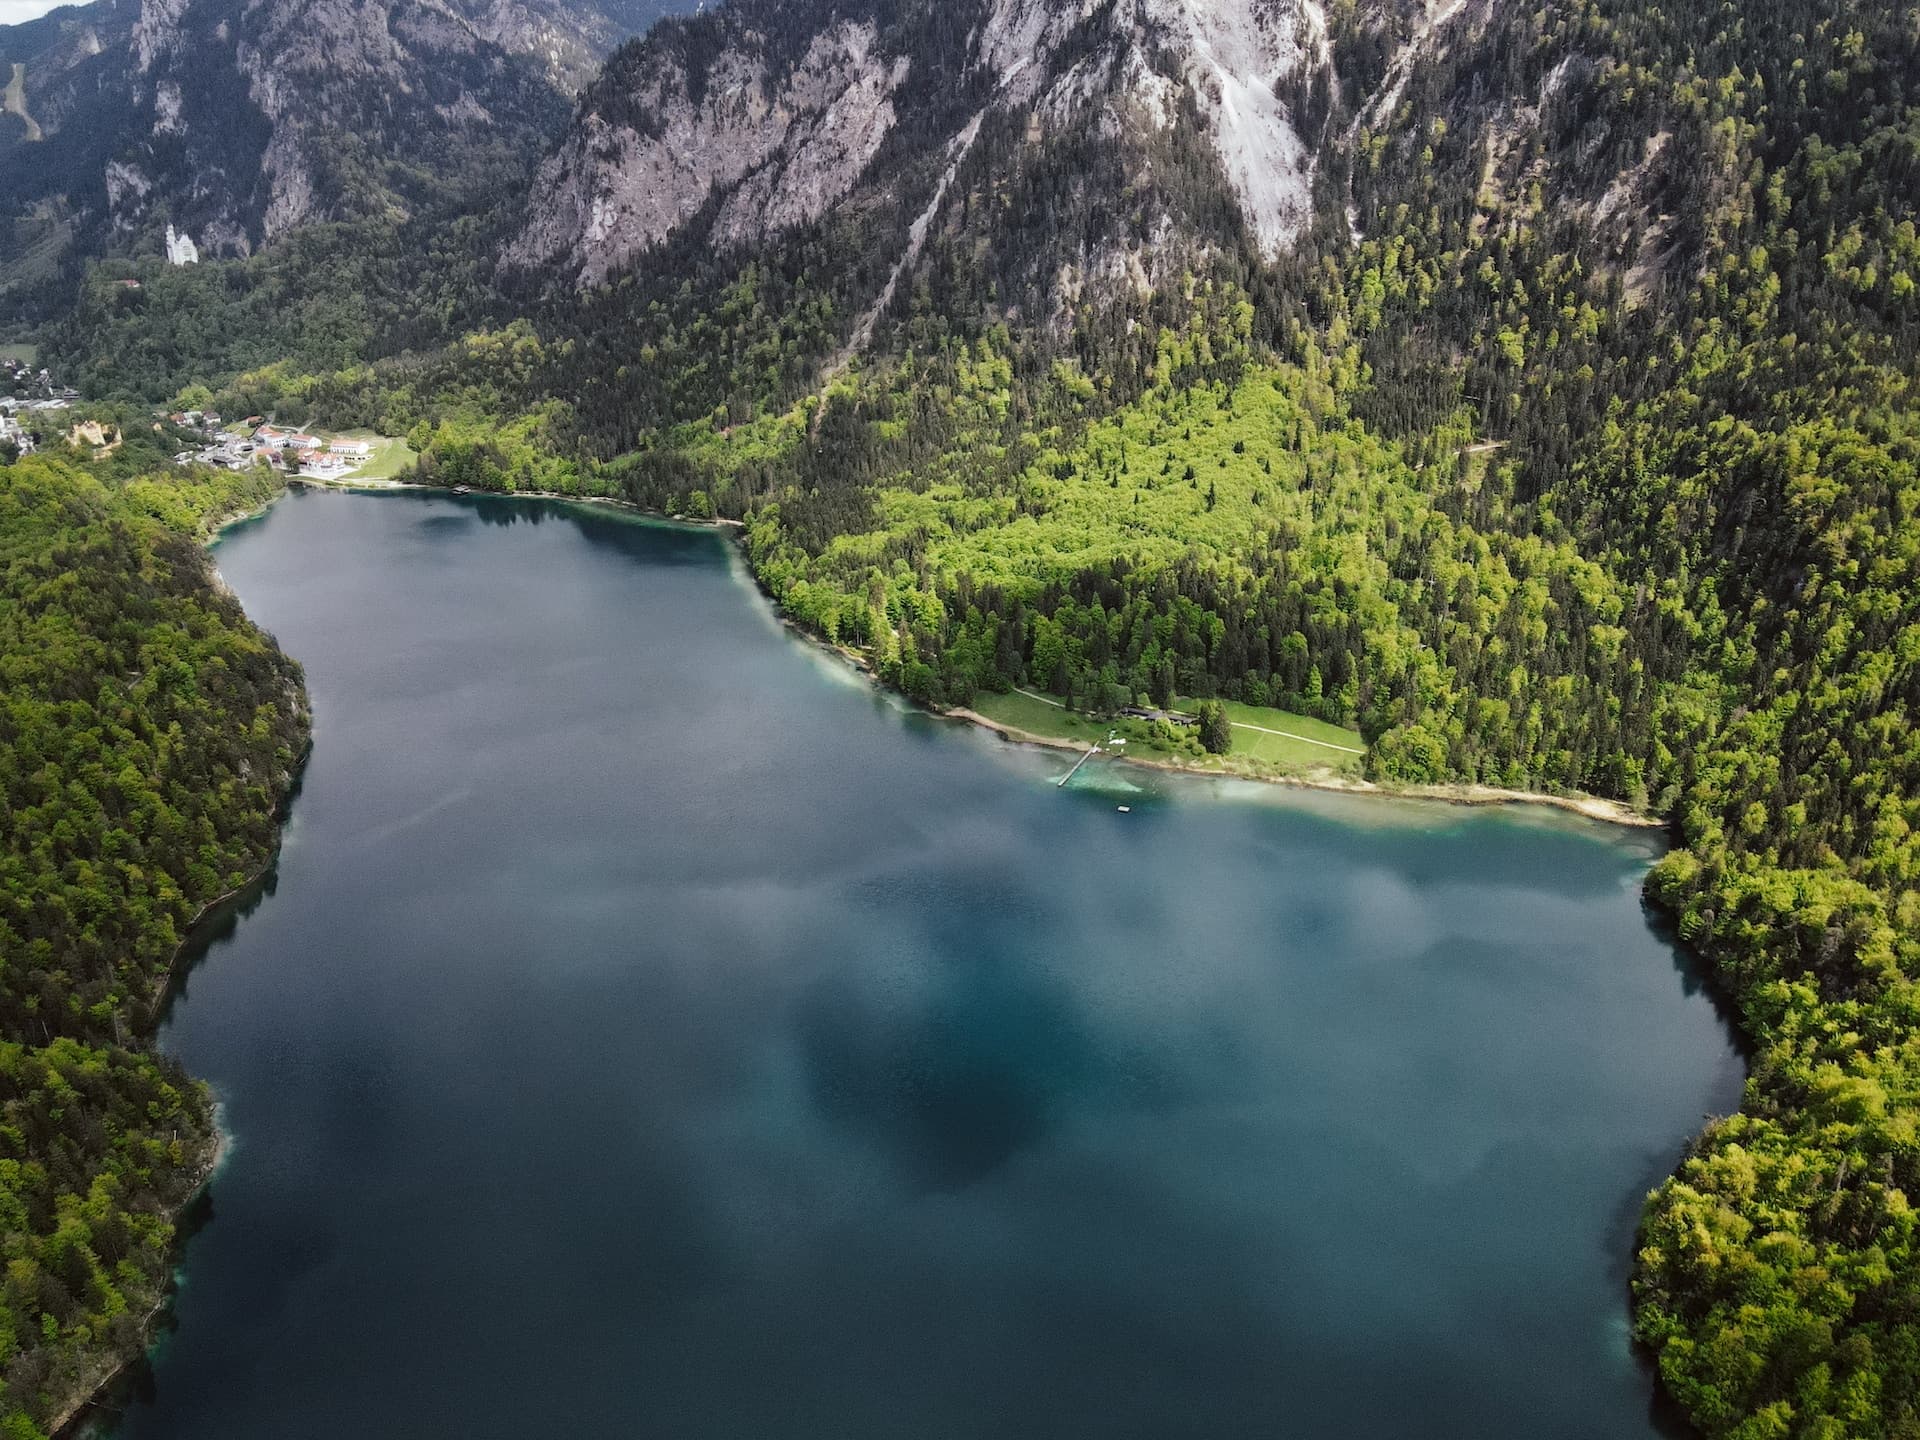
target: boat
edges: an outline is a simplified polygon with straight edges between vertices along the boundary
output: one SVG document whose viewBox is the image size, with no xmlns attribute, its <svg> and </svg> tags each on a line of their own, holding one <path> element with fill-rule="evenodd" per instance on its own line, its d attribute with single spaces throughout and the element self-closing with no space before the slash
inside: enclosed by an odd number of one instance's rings
<svg viewBox="0 0 1920 1440">
<path fill-rule="evenodd" d="M 1121 805 L 1117 807 L 1118 813 L 1125 814 L 1131 813 L 1131 806 Z"/>
<path fill-rule="evenodd" d="M 465 495 L 470 493 L 470 487 L 466 485 L 457 485 L 451 488 L 454 495 Z"/>
</svg>

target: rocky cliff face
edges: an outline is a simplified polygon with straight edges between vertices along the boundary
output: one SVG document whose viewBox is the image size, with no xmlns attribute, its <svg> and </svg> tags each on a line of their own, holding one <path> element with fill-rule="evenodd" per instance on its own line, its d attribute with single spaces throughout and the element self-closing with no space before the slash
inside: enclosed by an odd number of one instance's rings
<svg viewBox="0 0 1920 1440">
<path fill-rule="evenodd" d="M 585 283 L 595 282 L 689 221 L 717 191 L 726 196 L 710 225 L 717 240 L 738 245 L 817 219 L 852 188 L 897 120 L 893 99 L 913 68 L 905 55 L 883 53 L 872 20 L 837 19 L 812 35 L 796 63 L 783 69 L 763 33 L 747 29 L 703 66 L 678 31 L 650 45 L 644 65 L 624 68 L 633 80 L 604 83 L 590 96 L 576 127 L 541 170 L 528 223 L 512 253 L 523 264 L 562 262 Z"/>
<path fill-rule="evenodd" d="M 124 95 L 124 73 L 131 35 L 140 11 L 139 0 L 99 0 L 85 7 L 63 7 L 27 24 L 0 27 L 0 88 L 5 98 L 0 107 L 0 155 L 52 140 L 72 124 L 82 124 L 101 94 Z M 19 84 L 12 84 L 17 66 Z"/>
<path fill-rule="evenodd" d="M 584 54 L 585 42 L 571 30 L 562 40 L 546 15 L 522 6 L 511 24 L 502 4 L 468 14 L 441 0 L 274 0 L 251 5 L 228 0 L 145 0 L 132 36 L 131 134 L 108 171 L 109 202 L 117 225 L 136 225 L 158 204 L 214 253 L 235 252 L 316 219 L 409 211 L 434 201 L 441 181 L 456 183 L 464 158 L 496 145 L 529 146 L 565 111 L 554 77 Z M 511 51 L 487 32 L 543 49 Z"/>
<path fill-rule="evenodd" d="M 1090 134 L 1134 150 L 1143 170 L 1197 144 L 1234 198 L 1258 249 L 1272 259 L 1292 245 L 1310 214 L 1319 123 L 1301 102 L 1332 62 L 1327 26 L 1316 0 L 961 0 L 882 7 L 859 0 L 823 0 L 808 7 L 775 0 L 738 0 L 720 13 L 670 27 L 618 55 L 586 97 L 572 131 L 540 170 L 523 230 L 506 257 L 516 267 L 558 266 L 580 284 L 596 284 L 677 232 L 700 233 L 720 247 L 750 247 L 872 196 L 930 184 L 941 199 L 982 136 L 1010 135 L 1026 151 L 1073 146 Z M 1075 274 L 1145 275 L 1118 230 L 1075 258 Z M 1182 217 L 1163 209 L 1132 228 L 1134 242 L 1181 227 Z M 920 239 L 939 217 L 918 213 Z"/>
<path fill-rule="evenodd" d="M 563 125 L 572 98 L 615 44 L 663 11 L 695 8 L 696 0 L 268 0 L 101 0 L 27 26 L 0 28 L 0 59 L 20 57 L 43 146 L 0 140 L 0 220 L 12 201 L 51 195 L 126 232 L 166 216 L 194 235 L 207 254 L 239 253 L 311 220 L 403 213 L 497 190 L 500 170 L 526 164 Z"/>
</svg>

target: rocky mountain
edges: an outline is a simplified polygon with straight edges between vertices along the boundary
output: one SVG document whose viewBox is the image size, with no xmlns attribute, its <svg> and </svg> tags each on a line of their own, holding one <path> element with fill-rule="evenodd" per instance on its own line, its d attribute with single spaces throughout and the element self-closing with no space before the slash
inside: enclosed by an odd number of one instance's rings
<svg viewBox="0 0 1920 1440">
<path fill-rule="evenodd" d="M 1155 148 L 1196 146 L 1208 153 L 1235 195 L 1258 249 L 1272 256 L 1286 248 L 1307 222 L 1325 105 L 1314 101 L 1332 62 L 1327 20 L 1316 0 L 1105 0 L 970 0 L 943 6 L 744 0 L 713 14 L 667 26 L 621 52 L 588 92 L 571 133 L 540 171 L 525 228 L 508 255 L 520 267 L 559 264 L 582 283 L 594 283 L 680 230 L 698 228 L 720 246 L 744 248 L 815 221 L 866 192 L 917 181 L 927 226 L 983 136 L 998 149 L 1057 150 L 1095 134 L 1131 148 L 1135 181 L 1152 174 Z M 1132 234 L 1117 226 L 1085 260 L 1116 277 L 1136 274 L 1142 245 L 1174 222 L 1163 212 Z"/>
<path fill-rule="evenodd" d="M 573 96 L 610 48 L 670 10 L 693 9 L 698 0 L 99 0 L 0 31 L 0 78 L 8 81 L 0 131 L 0 225 L 0 262 L 15 261 L 53 226 L 55 244 L 103 221 L 124 237 L 171 221 L 195 237 L 204 255 L 239 254 L 311 220 L 403 215 L 499 191 L 502 173 L 515 173 L 564 122 Z"/>
<path fill-rule="evenodd" d="M 542 164 L 504 268 L 590 287 L 679 251 L 744 254 L 823 227 L 858 231 L 856 258 L 872 308 L 851 337 L 860 343 L 900 287 L 943 249 L 994 270 L 1008 313 L 1061 322 L 1090 299 L 1149 294 L 1212 257 L 1255 272 L 1349 247 L 1404 222 L 1395 209 L 1424 191 L 1419 166 L 1471 160 L 1444 175 L 1449 205 L 1474 209 L 1481 227 L 1520 226 L 1542 216 L 1581 228 L 1584 248 L 1644 293 L 1687 251 L 1686 166 L 1656 116 L 1627 106 L 1594 112 L 1609 57 L 1583 49 L 1577 25 L 1565 25 L 1543 46 L 1504 0 L 958 0 L 736 0 L 715 12 L 672 22 L 621 49 L 585 93 L 569 132 Z"/>
</svg>

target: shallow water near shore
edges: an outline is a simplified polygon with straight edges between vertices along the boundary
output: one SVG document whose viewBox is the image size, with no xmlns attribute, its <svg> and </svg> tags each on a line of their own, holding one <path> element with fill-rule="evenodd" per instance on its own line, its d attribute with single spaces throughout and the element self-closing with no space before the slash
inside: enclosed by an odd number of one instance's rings
<svg viewBox="0 0 1920 1440">
<path fill-rule="evenodd" d="M 677 1437 L 1657 1435 L 1652 1377 L 1628 1345 L 1627 1277 L 1637 1208 L 1703 1122 L 1737 1104 L 1742 1065 L 1711 997 L 1642 908 L 1637 887 L 1661 841 L 1552 811 L 1477 810 L 1090 769 L 1061 791 L 1068 758 L 908 711 L 834 674 L 773 622 L 721 537 L 546 501 L 300 491 L 223 538 L 215 561 L 253 616 L 308 668 L 316 742 L 273 880 L 183 980 L 162 1043 L 220 1094 L 235 1143 L 183 1258 L 175 1321 L 114 1433 L 129 1440 L 606 1434 Z"/>
</svg>

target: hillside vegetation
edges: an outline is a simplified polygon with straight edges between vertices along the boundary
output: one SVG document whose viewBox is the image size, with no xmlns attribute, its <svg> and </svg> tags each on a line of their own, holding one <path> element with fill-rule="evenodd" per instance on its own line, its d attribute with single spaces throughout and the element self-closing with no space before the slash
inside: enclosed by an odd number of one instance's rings
<svg viewBox="0 0 1920 1440">
<path fill-rule="evenodd" d="M 896 256 L 910 207 L 876 201 L 745 253 L 670 243 L 598 291 L 472 301 L 489 319 L 452 345 L 266 367 L 242 348 L 209 382 L 221 409 L 286 411 L 410 439 L 424 477 L 478 486 L 616 495 L 663 509 L 742 519 L 754 570 L 790 615 L 928 704 L 988 704 L 1018 687 L 1068 700 L 1089 715 L 1187 700 L 1271 707 L 1359 732 L 1374 779 L 1594 792 L 1672 818 L 1682 839 L 1648 889 L 1714 967 L 1753 1048 L 1742 1111 L 1710 1125 L 1646 1209 L 1634 1269 L 1635 1323 L 1672 1395 L 1711 1436 L 1920 1436 L 1920 993 L 1920 213 L 1920 17 L 1910 4 L 1578 3 L 1463 7 L 1398 90 L 1382 86 L 1409 15 L 1358 1 L 1327 6 L 1338 85 L 1297 99 L 1327 122 L 1312 226 L 1279 262 L 1258 259 L 1206 150 L 1082 129 L 1061 140 L 1013 112 L 987 123 L 865 350 L 848 344 Z M 1174 197 L 1204 221 L 1158 285 L 1060 289 L 1051 259 L 1110 195 Z M 55 353 L 120 371 L 125 395 L 165 393 L 185 372 L 161 314 L 100 310 L 55 339 Z M 946 133 L 896 138 L 886 162 L 919 184 L 941 168 Z M 438 325 L 470 314 L 450 289 Z"/>
<path fill-rule="evenodd" d="M 32 457 L 0 471 L 0 809 L 7 816 L 0 864 L 0 1247 L 0 1433 L 26 1440 L 65 1415 L 140 1347 L 167 1280 L 178 1208 L 209 1171 L 215 1145 L 209 1096 L 144 1038 L 169 965 L 197 914 L 261 870 L 275 847 L 276 814 L 305 745 L 307 714 L 299 673 L 216 584 L 200 539 L 210 520 L 265 501 L 272 487 L 259 478 L 114 482 L 66 460 Z"/>
</svg>

